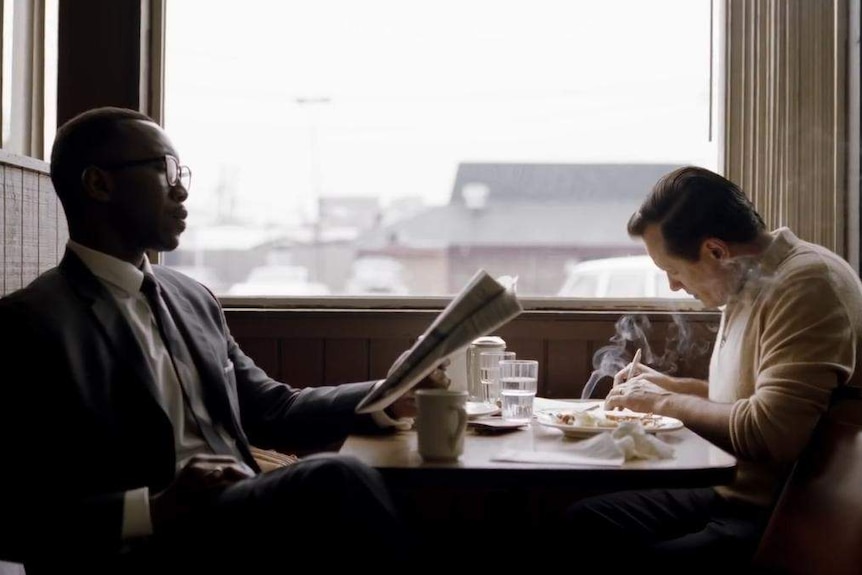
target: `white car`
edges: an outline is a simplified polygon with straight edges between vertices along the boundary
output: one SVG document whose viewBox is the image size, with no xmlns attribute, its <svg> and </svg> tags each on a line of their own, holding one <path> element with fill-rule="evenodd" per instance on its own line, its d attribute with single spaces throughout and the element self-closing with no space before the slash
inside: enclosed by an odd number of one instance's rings
<svg viewBox="0 0 862 575">
<path fill-rule="evenodd" d="M 566 265 L 567 276 L 557 295 L 561 297 L 612 298 L 692 298 L 683 290 L 675 292 L 670 289 L 666 273 L 657 267 L 648 255 L 641 256 L 627 256 L 583 261 Z"/>
<path fill-rule="evenodd" d="M 308 271 L 304 266 L 288 265 L 265 265 L 252 269 L 245 281 L 231 286 L 228 291 L 227 295 L 244 296 L 301 296 L 330 295 L 330 290 L 324 283 L 308 281 Z"/>
<path fill-rule="evenodd" d="M 380 256 L 363 256 L 353 262 L 352 273 L 346 284 L 345 293 L 351 295 L 406 295 L 410 292 L 403 279 L 403 265 L 393 258 Z"/>
</svg>

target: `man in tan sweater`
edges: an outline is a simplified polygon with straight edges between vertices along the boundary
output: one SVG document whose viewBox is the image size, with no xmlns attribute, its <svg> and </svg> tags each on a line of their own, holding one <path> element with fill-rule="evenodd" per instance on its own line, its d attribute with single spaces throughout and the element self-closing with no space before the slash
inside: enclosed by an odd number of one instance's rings
<svg viewBox="0 0 862 575">
<path fill-rule="evenodd" d="M 639 363 L 619 371 L 606 401 L 607 408 L 623 408 L 673 417 L 739 458 L 738 474 L 731 484 L 715 488 L 667 489 L 619 493 L 582 500 L 570 509 L 567 517 L 576 531 L 575 540 L 586 549 L 626 550 L 636 566 L 653 565 L 672 572 L 748 566 L 778 493 L 834 394 L 862 386 L 862 373 L 855 361 L 862 356 L 862 287 L 855 271 L 840 257 L 821 246 L 802 241 L 785 227 L 769 232 L 747 197 L 735 184 L 703 168 L 685 167 L 664 175 L 628 223 L 628 234 L 641 239 L 654 262 L 666 272 L 671 289 L 687 291 L 708 306 L 723 310 L 710 365 L 708 381 L 666 375 Z"/>
</svg>

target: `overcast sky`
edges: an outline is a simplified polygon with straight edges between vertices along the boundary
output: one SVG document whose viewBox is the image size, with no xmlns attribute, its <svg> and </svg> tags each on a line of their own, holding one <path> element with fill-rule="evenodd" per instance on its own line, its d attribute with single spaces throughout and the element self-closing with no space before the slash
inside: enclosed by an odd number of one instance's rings
<svg viewBox="0 0 862 575">
<path fill-rule="evenodd" d="M 192 224 L 213 218 L 216 210 L 215 189 L 221 177 L 240 193 L 239 213 L 248 221 L 281 223 L 313 217 L 315 195 L 376 195 L 386 202 L 403 195 L 419 195 L 435 205 L 448 201 L 458 162 L 639 162 L 694 163 L 715 169 L 717 146 L 710 138 L 710 0 L 429 0 L 245 0 L 235 3 L 181 0 L 168 3 L 166 126 L 185 163 L 194 171 L 191 199 Z"/>
</svg>

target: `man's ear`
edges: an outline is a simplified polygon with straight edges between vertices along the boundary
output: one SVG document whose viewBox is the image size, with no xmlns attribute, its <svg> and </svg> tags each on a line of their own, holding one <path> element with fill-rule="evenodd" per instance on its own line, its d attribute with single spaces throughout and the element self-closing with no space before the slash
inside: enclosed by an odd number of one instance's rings
<svg viewBox="0 0 862 575">
<path fill-rule="evenodd" d="M 97 201 L 106 201 L 110 199 L 111 193 L 111 189 L 113 184 L 110 174 L 99 168 L 94 166 L 89 166 L 82 172 L 81 181 L 85 195 L 90 198 Z"/>
<path fill-rule="evenodd" d="M 707 238 L 703 243 L 701 247 L 701 258 L 710 258 L 719 261 L 730 257 L 730 253 L 728 245 L 723 241 L 716 238 Z"/>
</svg>

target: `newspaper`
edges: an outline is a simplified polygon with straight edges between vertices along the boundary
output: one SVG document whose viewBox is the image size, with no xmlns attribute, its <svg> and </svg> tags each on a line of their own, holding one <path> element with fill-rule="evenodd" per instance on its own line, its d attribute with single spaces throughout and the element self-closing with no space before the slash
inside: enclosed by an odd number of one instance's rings
<svg viewBox="0 0 862 575">
<path fill-rule="evenodd" d="M 427 376 L 449 356 L 468 346 L 475 338 L 487 335 L 520 314 L 523 309 L 515 293 L 516 279 L 506 278 L 494 279 L 485 270 L 479 270 L 461 291 L 436 318 L 410 349 L 397 361 L 384 381 L 369 392 L 358 405 L 356 409 L 357 413 L 368 413 L 385 408 Z"/>
</svg>

